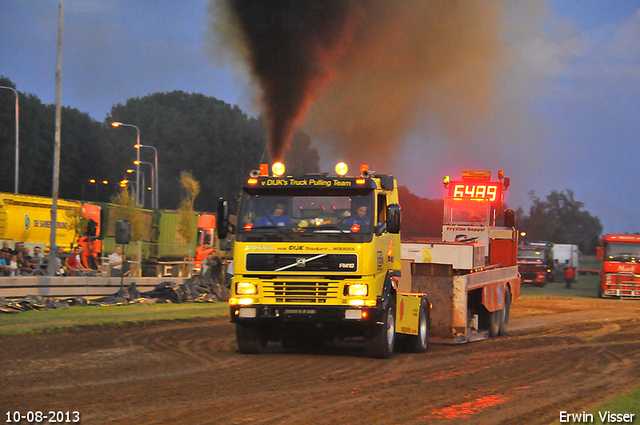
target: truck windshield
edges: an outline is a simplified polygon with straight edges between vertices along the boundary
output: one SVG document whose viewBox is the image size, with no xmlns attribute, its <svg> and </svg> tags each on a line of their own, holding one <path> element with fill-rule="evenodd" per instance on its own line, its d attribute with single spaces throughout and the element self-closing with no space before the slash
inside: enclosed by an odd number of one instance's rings
<svg viewBox="0 0 640 425">
<path fill-rule="evenodd" d="M 352 192 L 343 190 L 322 192 L 306 190 L 295 193 L 288 191 L 285 195 L 276 191 L 256 194 L 243 192 L 238 220 L 238 241 L 283 241 L 334 242 L 338 240 L 363 242 L 371 239 L 374 219 L 372 218 L 373 206 L 372 190 Z"/>
<path fill-rule="evenodd" d="M 640 244 L 624 243 L 607 243 L 605 246 L 605 261 L 612 261 L 629 262 L 640 263 Z"/>
<path fill-rule="evenodd" d="M 521 260 L 537 260 L 544 261 L 544 251 L 527 248 L 519 248 L 518 251 L 518 259 Z"/>
<path fill-rule="evenodd" d="M 445 207 L 444 224 L 488 225 L 490 222 L 490 204 L 488 200 L 482 199 L 467 199 L 463 198 L 445 197 Z"/>
</svg>

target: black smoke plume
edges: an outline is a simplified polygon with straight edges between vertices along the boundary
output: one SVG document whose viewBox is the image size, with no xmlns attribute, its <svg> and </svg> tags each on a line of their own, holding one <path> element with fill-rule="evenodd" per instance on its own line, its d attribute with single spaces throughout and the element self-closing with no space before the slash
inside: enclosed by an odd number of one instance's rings
<svg viewBox="0 0 640 425">
<path fill-rule="evenodd" d="M 415 126 L 418 112 L 430 112 L 440 128 L 454 140 L 465 140 L 472 123 L 490 108 L 495 98 L 495 75 L 504 62 L 506 50 L 501 37 L 507 23 L 501 0 L 402 0 L 212 0 L 211 11 L 217 21 L 217 35 L 228 49 L 245 61 L 261 89 L 261 102 L 269 127 L 269 149 L 272 160 L 282 159 L 294 130 L 305 121 L 314 139 L 332 144 L 346 160 L 385 164 L 402 136 Z"/>
<path fill-rule="evenodd" d="M 272 160 L 282 160 L 295 128 L 304 117 L 311 103 L 319 95 L 319 88 L 332 78 L 330 64 L 338 55 L 349 32 L 349 18 L 352 12 L 349 0 L 320 0 L 316 1 L 284 0 L 222 0 L 231 13 L 232 18 L 240 31 L 242 40 L 247 49 L 250 67 L 262 90 L 262 99 L 269 128 L 269 151 Z"/>
</svg>

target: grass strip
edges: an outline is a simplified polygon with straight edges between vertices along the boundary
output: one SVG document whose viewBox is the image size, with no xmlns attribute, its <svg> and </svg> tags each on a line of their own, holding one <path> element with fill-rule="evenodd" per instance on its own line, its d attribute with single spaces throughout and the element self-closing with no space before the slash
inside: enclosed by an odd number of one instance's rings
<svg viewBox="0 0 640 425">
<path fill-rule="evenodd" d="M 521 296 L 526 297 L 544 297 L 577 298 L 598 298 L 598 287 L 600 276 L 596 275 L 582 275 L 577 277 L 577 282 L 572 283 L 572 289 L 566 289 L 566 285 L 565 280 L 547 283 L 544 287 L 537 287 L 530 284 L 521 284 Z"/>
<path fill-rule="evenodd" d="M 58 310 L 27 311 L 15 314 L 0 314 L 0 335 L 14 335 L 48 331 L 57 328 L 65 328 L 77 326 L 89 326 L 113 324 L 132 322 L 224 317 L 229 315 L 229 308 L 226 302 L 218 303 L 193 303 L 115 306 L 76 306 Z"/>
</svg>

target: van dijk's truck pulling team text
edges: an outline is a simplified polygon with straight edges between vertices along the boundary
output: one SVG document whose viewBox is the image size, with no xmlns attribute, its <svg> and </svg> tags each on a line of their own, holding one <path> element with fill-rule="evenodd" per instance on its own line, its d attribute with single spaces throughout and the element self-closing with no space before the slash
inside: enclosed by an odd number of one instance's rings
<svg viewBox="0 0 640 425">
<path fill-rule="evenodd" d="M 396 348 L 417 353 L 426 351 L 430 340 L 459 343 L 506 333 L 511 304 L 520 294 L 520 280 L 517 269 L 517 232 L 514 227 L 512 209 L 500 214 L 504 193 L 510 181 L 499 171 L 497 181 L 491 181 L 491 172 L 464 172 L 460 181 L 443 180 L 449 194 L 445 199 L 445 216 L 442 240 L 400 241 L 401 215 L 397 183 L 393 176 L 377 174 L 363 164 L 358 175 L 349 175 L 346 164 L 338 163 L 335 175 L 286 176 L 283 164 L 275 163 L 272 176 L 264 164 L 243 183 L 236 226 L 229 226 L 227 200 L 221 200 L 218 213 L 218 237 L 226 239 L 229 228 L 234 230 L 234 277 L 231 284 L 230 313 L 236 328 L 238 346 L 242 353 L 261 353 L 269 341 L 280 341 L 284 348 L 316 346 L 337 338 L 362 339 L 368 356 L 388 359 Z M 504 221 L 504 226 L 496 226 L 497 219 Z"/>
</svg>

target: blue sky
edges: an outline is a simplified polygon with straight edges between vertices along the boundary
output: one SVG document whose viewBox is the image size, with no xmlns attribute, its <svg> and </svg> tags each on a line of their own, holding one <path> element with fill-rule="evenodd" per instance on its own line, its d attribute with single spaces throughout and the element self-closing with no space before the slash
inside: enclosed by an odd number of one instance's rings
<svg viewBox="0 0 640 425">
<path fill-rule="evenodd" d="M 413 124 L 406 128 L 391 160 L 382 161 L 386 168 L 375 171 L 394 174 L 402 184 L 421 197 L 440 198 L 445 194 L 440 182 L 443 175 L 459 176 L 463 170 L 504 170 L 513 182 L 505 197 L 509 206 L 529 208 L 529 191 L 543 198 L 553 190 L 573 189 L 576 199 L 585 203 L 585 209 L 602 219 L 605 232 L 640 232 L 640 166 L 640 0 L 551 0 L 527 3 L 509 18 L 517 30 L 507 29 L 503 37 L 510 50 L 509 66 L 496 71 L 495 103 L 490 114 L 470 126 L 472 136 L 463 142 L 453 140 L 439 125 L 438 119 L 428 110 L 417 110 Z M 63 104 L 83 111 L 102 122 L 113 105 L 147 94 L 179 90 L 213 96 L 254 115 L 260 112 L 254 101 L 257 91 L 244 68 L 220 59 L 219 45 L 208 30 L 207 0 L 170 1 L 166 0 L 68 0 L 64 1 Z M 54 103 L 58 1 L 52 0 L 0 0 L 0 74 L 11 79 L 20 91 L 38 96 L 45 103 Z M 336 144 L 328 144 L 311 134 L 321 154 L 321 166 L 329 171 L 342 156 Z"/>
</svg>

